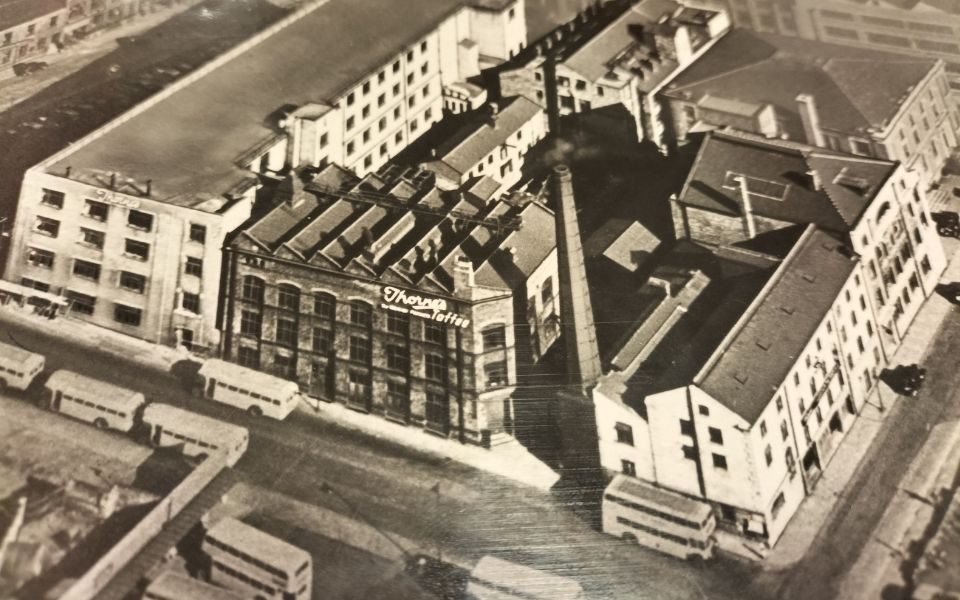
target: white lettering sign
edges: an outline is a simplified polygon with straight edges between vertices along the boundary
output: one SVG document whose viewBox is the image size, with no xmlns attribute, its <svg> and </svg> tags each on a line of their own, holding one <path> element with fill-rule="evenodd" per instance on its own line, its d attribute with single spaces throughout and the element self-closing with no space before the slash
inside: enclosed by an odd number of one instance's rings
<svg viewBox="0 0 960 600">
<path fill-rule="evenodd" d="M 95 193 L 96 200 L 123 207 L 137 209 L 140 205 L 140 200 L 138 199 L 119 195 L 99 188 Z"/>
<path fill-rule="evenodd" d="M 441 298 L 428 297 L 413 293 L 391 286 L 386 286 L 381 290 L 384 302 L 381 307 L 387 309 L 414 315 L 419 317 L 444 323 L 448 323 L 456 327 L 467 327 L 471 321 L 449 311 L 447 301 Z"/>
</svg>

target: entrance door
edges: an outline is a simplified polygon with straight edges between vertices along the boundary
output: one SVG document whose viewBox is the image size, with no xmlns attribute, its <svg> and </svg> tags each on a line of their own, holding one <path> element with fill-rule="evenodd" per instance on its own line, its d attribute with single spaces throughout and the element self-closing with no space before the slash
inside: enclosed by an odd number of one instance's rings
<svg viewBox="0 0 960 600">
<path fill-rule="evenodd" d="M 179 330 L 181 335 L 180 340 L 181 344 L 188 350 L 193 350 L 194 334 L 193 330 L 184 328 Z"/>
</svg>

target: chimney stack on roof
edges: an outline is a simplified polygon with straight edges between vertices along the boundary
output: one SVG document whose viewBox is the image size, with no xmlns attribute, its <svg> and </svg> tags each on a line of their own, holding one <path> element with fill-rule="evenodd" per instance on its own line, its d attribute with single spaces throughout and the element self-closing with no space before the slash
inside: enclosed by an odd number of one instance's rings
<svg viewBox="0 0 960 600">
<path fill-rule="evenodd" d="M 470 258 L 463 255 L 456 256 L 453 272 L 454 286 L 454 292 L 459 292 L 467 290 L 475 286 L 475 280 L 473 264 Z"/>
<path fill-rule="evenodd" d="M 145 196 L 150 197 L 152 193 L 152 179 L 147 179 L 146 184 Z"/>
<path fill-rule="evenodd" d="M 72 166 L 67 165 L 65 169 L 65 176 L 66 178 L 70 178 L 72 170 Z"/>
<path fill-rule="evenodd" d="M 572 174 L 566 165 L 559 165 L 554 168 L 551 184 L 551 194 L 556 217 L 556 229 L 560 301 L 560 316 L 563 342 L 566 352 L 566 365 L 567 383 L 583 395 L 598 379 L 602 373 L 593 314 L 573 190 Z"/>
<path fill-rule="evenodd" d="M 810 94 L 799 94 L 795 99 L 798 111 L 803 128 L 807 143 L 819 147 L 824 147 L 825 143 L 823 134 L 820 125 L 817 107 L 814 97 Z"/>
<path fill-rule="evenodd" d="M 736 178 L 738 186 L 742 222 L 744 235 L 750 240 L 757 236 L 756 227 L 752 205 L 752 201 L 749 195 L 746 177 L 740 176 Z"/>
<path fill-rule="evenodd" d="M 117 174 L 115 173 L 111 173 L 110 178 L 109 188 L 114 191 L 116 188 Z"/>
<path fill-rule="evenodd" d="M 822 191 L 822 181 L 819 172 L 813 169 L 812 169 L 806 173 L 810 179 L 811 186 L 814 191 Z"/>
</svg>

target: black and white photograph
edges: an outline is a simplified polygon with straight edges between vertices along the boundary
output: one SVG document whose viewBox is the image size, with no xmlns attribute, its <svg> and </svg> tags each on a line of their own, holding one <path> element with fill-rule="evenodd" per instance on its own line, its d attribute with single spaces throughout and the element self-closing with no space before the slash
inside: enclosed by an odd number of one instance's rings
<svg viewBox="0 0 960 600">
<path fill-rule="evenodd" d="M 0 0 L 0 600 L 950 600 L 960 593 L 960 0 Z"/>
</svg>

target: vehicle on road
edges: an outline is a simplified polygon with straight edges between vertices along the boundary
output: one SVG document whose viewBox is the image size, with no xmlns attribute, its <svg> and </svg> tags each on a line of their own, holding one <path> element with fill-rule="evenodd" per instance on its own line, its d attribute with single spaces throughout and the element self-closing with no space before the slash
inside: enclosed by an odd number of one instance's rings
<svg viewBox="0 0 960 600">
<path fill-rule="evenodd" d="M 45 356 L 5 343 L 0 343 L 0 390 L 9 387 L 23 391 L 27 389 L 38 375 L 43 371 L 45 364 Z"/>
<path fill-rule="evenodd" d="M 465 597 L 476 600 L 583 600 L 585 596 L 580 584 L 572 579 L 556 575 L 491 556 L 486 556 L 481 559 L 470 573 Z"/>
<path fill-rule="evenodd" d="M 203 460 L 212 453 L 218 451 L 225 453 L 228 466 L 234 466 L 248 449 L 249 433 L 246 428 L 228 423 L 167 404 L 157 403 L 149 403 L 144 410 L 142 420 L 148 431 L 149 444 L 155 447 L 177 447 L 186 456 Z"/>
<path fill-rule="evenodd" d="M 202 385 L 202 393 L 205 398 L 233 406 L 245 410 L 253 416 L 263 415 L 280 420 L 285 419 L 294 409 L 300 398 L 299 388 L 297 383 L 219 359 L 207 359 L 198 371 L 198 385 Z"/>
<path fill-rule="evenodd" d="M 206 532 L 201 548 L 211 559 L 210 579 L 213 583 L 258 597 L 279 598 L 286 600 L 310 599 L 312 588 L 312 560 L 310 554 L 295 546 L 233 518 L 227 517 L 220 521 Z"/>
<path fill-rule="evenodd" d="M 926 376 L 926 369 L 915 364 L 908 365 L 899 365 L 891 369 L 885 369 L 881 373 L 880 378 L 898 394 L 912 396 L 917 396 Z"/>
<path fill-rule="evenodd" d="M 960 215 L 956 212 L 946 211 L 930 213 L 936 225 L 938 234 L 945 237 L 960 237 Z"/>
<path fill-rule="evenodd" d="M 43 61 L 32 61 L 28 62 L 23 62 L 15 64 L 12 66 L 15 75 L 19 77 L 28 75 L 45 69 L 50 65 Z"/>
<path fill-rule="evenodd" d="M 216 586 L 174 571 L 165 571 L 150 583 L 142 596 L 143 600 L 190 600 L 194 599 L 213 600 L 245 600 L 246 596 L 237 593 L 231 590 Z"/>
<path fill-rule="evenodd" d="M 47 409 L 93 424 L 97 427 L 103 429 L 109 428 L 123 432 L 131 432 L 138 418 L 138 413 L 145 403 L 144 394 L 65 370 L 58 370 L 53 373 L 45 384 L 46 396 L 43 401 Z"/>
<path fill-rule="evenodd" d="M 713 558 L 716 541 L 714 534 L 717 519 L 711 506 L 628 475 L 618 474 L 605 489 L 602 505 L 602 531 L 631 542 L 640 544 L 680 558 L 700 560 Z"/>
</svg>

